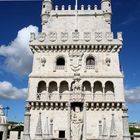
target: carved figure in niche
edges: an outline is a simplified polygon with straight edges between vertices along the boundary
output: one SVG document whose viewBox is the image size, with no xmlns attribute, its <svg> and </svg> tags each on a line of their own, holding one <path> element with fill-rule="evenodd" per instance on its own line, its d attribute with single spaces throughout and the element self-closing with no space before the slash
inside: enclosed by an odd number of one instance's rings
<svg viewBox="0 0 140 140">
<path fill-rule="evenodd" d="M 80 74 L 79 73 L 75 73 L 74 76 L 74 83 L 72 88 L 75 94 L 76 93 L 78 93 L 76 94 L 81 93 L 81 86 L 80 82 L 81 78 L 80 80 Z"/>
<path fill-rule="evenodd" d="M 75 107 L 75 112 L 74 110 L 72 111 L 71 122 L 71 134 L 72 140 L 82 140 L 82 136 L 83 124 L 83 115 L 81 111 L 80 112 L 80 107 Z"/>
</svg>

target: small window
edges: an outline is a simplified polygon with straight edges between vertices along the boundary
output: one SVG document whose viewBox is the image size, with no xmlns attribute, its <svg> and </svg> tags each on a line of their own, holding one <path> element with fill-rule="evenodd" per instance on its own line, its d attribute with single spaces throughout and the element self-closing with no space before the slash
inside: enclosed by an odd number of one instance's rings
<svg viewBox="0 0 140 140">
<path fill-rule="evenodd" d="M 59 138 L 65 138 L 65 131 L 59 131 Z"/>
<path fill-rule="evenodd" d="M 58 66 L 64 66 L 65 64 L 65 60 L 62 56 L 61 58 L 58 58 L 56 64 Z"/>
<path fill-rule="evenodd" d="M 95 59 L 92 57 L 88 57 L 86 61 L 86 65 L 95 65 Z"/>
<path fill-rule="evenodd" d="M 45 5 L 43 5 L 43 8 L 45 8 Z"/>
</svg>

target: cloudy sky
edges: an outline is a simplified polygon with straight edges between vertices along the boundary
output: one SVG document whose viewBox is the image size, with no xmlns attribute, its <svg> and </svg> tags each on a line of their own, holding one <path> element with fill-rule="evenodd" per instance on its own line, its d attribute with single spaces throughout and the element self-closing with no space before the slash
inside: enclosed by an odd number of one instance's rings
<svg viewBox="0 0 140 140">
<path fill-rule="evenodd" d="M 31 71 L 32 61 L 32 54 L 28 46 L 29 40 L 30 32 L 35 32 L 37 35 L 41 28 L 41 21 L 40 17 L 41 11 L 41 0 L 33 1 L 9 1 L 0 1 L 0 19 L 1 17 L 0 26 L 0 87 L 0 104 L 10 107 L 9 114 L 9 120 L 23 121 L 23 116 L 25 109 L 25 101 L 27 93 L 28 79 L 28 75 Z M 114 33 L 121 31 L 123 32 L 124 41 L 124 45 L 122 51 L 120 55 L 121 63 L 122 64 L 125 77 L 125 94 L 129 109 L 129 121 L 140 121 L 140 7 L 140 1 L 136 0 L 130 0 L 126 2 L 125 0 L 112 0 L 113 11 L 112 28 Z M 84 3 L 85 7 L 89 4 L 93 6 L 93 5 L 97 4 L 100 8 L 100 0 L 79 0 L 79 6 Z M 74 8 L 74 0 L 54 0 L 54 5 L 66 5 L 71 4 Z"/>
</svg>

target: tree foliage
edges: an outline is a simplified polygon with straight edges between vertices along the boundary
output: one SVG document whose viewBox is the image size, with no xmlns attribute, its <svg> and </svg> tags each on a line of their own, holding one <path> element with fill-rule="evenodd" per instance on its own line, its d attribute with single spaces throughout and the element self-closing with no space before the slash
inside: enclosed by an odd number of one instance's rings
<svg viewBox="0 0 140 140">
<path fill-rule="evenodd" d="M 130 126 L 129 131 L 131 134 L 132 135 L 134 133 L 139 133 L 140 132 L 140 128 L 131 127 Z"/>
</svg>

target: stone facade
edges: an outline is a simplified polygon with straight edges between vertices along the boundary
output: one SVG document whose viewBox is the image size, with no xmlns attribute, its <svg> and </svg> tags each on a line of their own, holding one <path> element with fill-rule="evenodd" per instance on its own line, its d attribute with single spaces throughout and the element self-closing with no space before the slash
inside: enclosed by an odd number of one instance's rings
<svg viewBox="0 0 140 140">
<path fill-rule="evenodd" d="M 2 105 L 0 105 L 0 140 L 7 140 L 7 132 L 8 128 L 7 119 L 4 113 L 3 109 L 4 109 Z"/>
<path fill-rule="evenodd" d="M 30 47 L 33 53 L 33 62 L 32 71 L 29 77 L 29 92 L 27 100 L 27 111 L 25 115 L 25 128 L 23 136 L 23 140 L 35 140 L 56 139 L 79 140 L 130 140 L 128 125 L 127 107 L 125 106 L 123 76 L 120 66 L 119 55 L 120 50 L 123 44 L 122 33 L 117 33 L 117 38 L 114 38 L 114 34 L 111 30 L 111 19 L 112 13 L 110 0 L 101 0 L 101 10 L 95 5 L 93 9 L 90 4 L 86 10 L 82 4 L 80 11 L 77 7 L 76 3 L 75 9 L 71 9 L 71 6 L 68 6 L 67 11 L 63 5 L 60 11 L 57 5 L 54 10 L 52 8 L 52 0 L 43 0 L 42 9 L 42 32 L 37 36 L 33 33 L 31 34 Z"/>
</svg>

